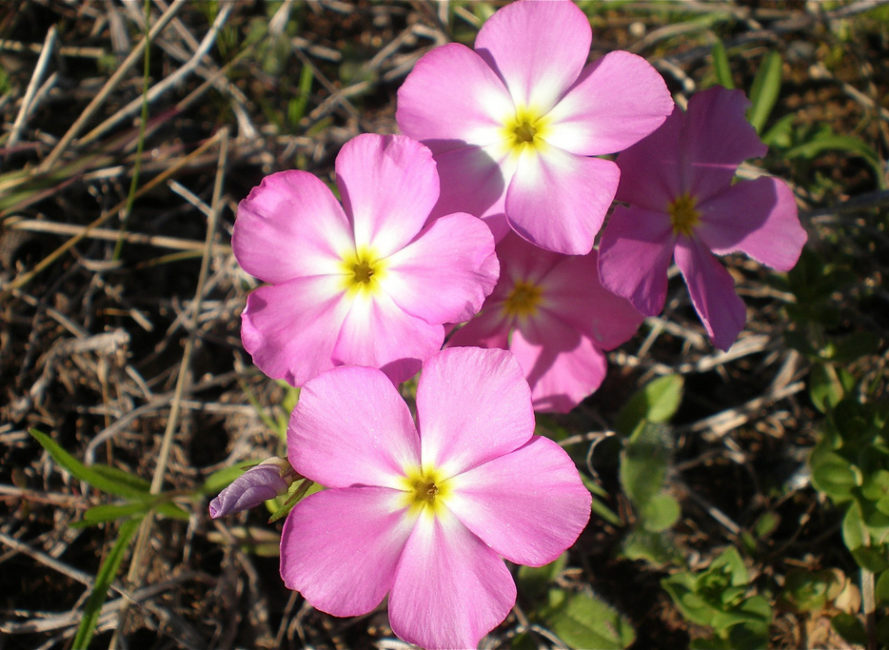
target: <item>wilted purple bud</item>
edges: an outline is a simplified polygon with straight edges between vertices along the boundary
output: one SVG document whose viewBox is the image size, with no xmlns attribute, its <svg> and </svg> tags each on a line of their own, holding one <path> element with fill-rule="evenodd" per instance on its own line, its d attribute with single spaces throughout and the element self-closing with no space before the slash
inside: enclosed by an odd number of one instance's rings
<svg viewBox="0 0 889 650">
<path fill-rule="evenodd" d="M 266 460 L 248 470 L 236 479 L 209 503 L 209 511 L 211 518 L 216 518 L 226 515 L 237 513 L 256 506 L 267 500 L 287 492 L 290 484 L 295 477 L 295 473 L 286 459 L 274 457 Z"/>
</svg>

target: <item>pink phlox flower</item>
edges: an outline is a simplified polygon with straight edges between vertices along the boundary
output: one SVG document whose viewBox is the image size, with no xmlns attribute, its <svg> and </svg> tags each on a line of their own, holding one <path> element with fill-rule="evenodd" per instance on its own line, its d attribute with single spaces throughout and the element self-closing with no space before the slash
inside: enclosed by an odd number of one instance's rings
<svg viewBox="0 0 889 650">
<path fill-rule="evenodd" d="M 440 349 L 444 336 L 444 323 L 464 321 L 474 314 L 495 285 L 499 270 L 491 232 L 473 215 L 458 213 L 428 219 L 439 194 L 439 179 L 430 149 L 407 137 L 363 134 L 344 144 L 336 160 L 336 183 L 343 200 L 342 207 L 322 180 L 304 171 L 287 171 L 269 175 L 240 203 L 231 243 L 238 262 L 248 272 L 268 284 L 250 293 L 242 318 L 242 342 L 257 366 L 270 377 L 283 379 L 296 386 L 337 365 L 352 364 L 382 368 L 397 383 L 416 373 L 424 359 Z"/>
<path fill-rule="evenodd" d="M 451 347 L 424 362 L 416 395 L 417 422 L 391 382 L 376 368 L 340 367 L 318 376 L 304 386 L 288 427 L 288 456 L 295 470 L 327 488 L 299 502 L 286 518 L 281 541 L 281 575 L 287 587 L 298 591 L 317 609 L 338 616 L 362 615 L 376 608 L 387 594 L 390 625 L 398 637 L 426 648 L 470 648 L 507 616 L 516 599 L 516 586 L 503 560 L 538 566 L 552 561 L 574 542 L 589 520 L 591 499 L 573 463 L 563 449 L 549 439 L 533 435 L 534 421 L 529 389 L 513 356 L 508 351 Z"/>
<path fill-rule="evenodd" d="M 279 495 L 286 493 L 290 485 L 296 478 L 291 466 L 282 458 L 272 457 L 248 469 L 218 494 L 209 504 L 209 511 L 211 518 L 217 518 L 247 510 Z"/>
<path fill-rule="evenodd" d="M 783 181 L 770 177 L 734 182 L 735 171 L 743 160 L 764 155 L 767 149 L 744 116 L 749 103 L 742 92 L 716 86 L 691 97 L 686 114 L 677 108 L 660 129 L 617 157 L 622 176 L 616 199 L 630 205 L 617 207 L 602 234 L 599 250 L 599 273 L 604 287 L 629 299 L 645 316 L 660 313 L 666 298 L 668 266 L 674 258 L 684 278 L 694 306 L 716 348 L 728 350 L 745 324 L 745 305 L 735 291 L 733 278 L 711 253 L 722 255 L 739 251 L 768 266 L 784 272 L 796 264 L 807 236 L 799 221 L 793 193 Z"/>
<path fill-rule="evenodd" d="M 419 60 L 398 91 L 396 119 L 401 131 L 428 144 L 435 154 L 442 180 L 442 196 L 435 212 L 465 211 L 487 220 L 498 239 L 510 228 L 539 247 L 567 254 L 588 253 L 618 187 L 619 171 L 614 162 L 592 156 L 618 152 L 655 130 L 670 113 L 673 103 L 662 77 L 641 56 L 617 50 L 586 66 L 592 38 L 588 17 L 573 3 L 525 0 L 502 7 L 485 22 L 477 36 L 474 50 L 454 42 L 434 49 Z"/>
<path fill-rule="evenodd" d="M 566 256 L 541 250 L 509 233 L 496 247 L 501 269 L 500 280 L 477 316 L 453 334 L 447 345 L 509 348 L 514 353 L 531 387 L 535 411 L 568 412 L 599 387 L 606 374 L 606 358 L 603 351 L 620 345 L 635 333 L 643 318 L 628 301 L 605 290 L 598 281 L 596 251 L 580 256 Z"/>
</svg>

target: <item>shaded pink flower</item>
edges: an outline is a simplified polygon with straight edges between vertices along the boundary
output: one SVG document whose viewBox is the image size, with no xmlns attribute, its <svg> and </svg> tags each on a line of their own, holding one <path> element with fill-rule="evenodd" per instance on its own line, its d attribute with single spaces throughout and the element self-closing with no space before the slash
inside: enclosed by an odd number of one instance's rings
<svg viewBox="0 0 889 650">
<path fill-rule="evenodd" d="M 209 504 L 209 512 L 212 519 L 236 513 L 258 506 L 267 500 L 286 493 L 296 476 L 291 467 L 284 458 L 272 457 L 250 468 L 219 493 Z"/>
<path fill-rule="evenodd" d="M 501 267 L 500 280 L 476 317 L 454 333 L 447 345 L 509 348 L 514 353 L 532 390 L 534 408 L 538 411 L 568 412 L 598 388 L 606 374 L 606 357 L 602 351 L 616 347 L 633 336 L 643 318 L 628 301 L 605 290 L 599 284 L 595 251 L 583 256 L 566 256 L 543 251 L 510 233 L 497 245 L 497 252 Z"/>
<path fill-rule="evenodd" d="M 499 239 L 510 227 L 535 245 L 561 253 L 580 254 L 589 252 L 618 186 L 619 170 L 613 162 L 591 156 L 618 152 L 658 128 L 674 105 L 662 78 L 642 57 L 623 51 L 614 51 L 587 66 L 592 35 L 588 18 L 571 2 L 539 2 L 530 0 L 506 5 L 489 18 L 478 33 L 474 50 L 456 42 L 434 49 L 419 60 L 399 90 L 396 118 L 401 131 L 426 143 L 434 152 L 442 179 L 442 194 L 437 212 L 465 211 L 486 219 Z"/>
<path fill-rule="evenodd" d="M 343 201 L 342 207 L 323 181 L 303 171 L 286 171 L 270 175 L 239 204 L 232 240 L 235 257 L 245 270 L 268 284 L 250 293 L 242 318 L 242 342 L 258 367 L 272 378 L 283 378 L 296 387 L 333 366 L 349 364 L 379 367 L 397 383 L 416 373 L 422 361 L 440 348 L 444 337 L 443 323 L 464 321 L 474 314 L 495 284 L 499 268 L 490 231 L 476 218 L 467 214 L 450 214 L 431 221 L 428 217 L 439 196 L 439 179 L 430 150 L 407 137 L 365 134 L 346 142 L 336 160 L 336 182 Z"/>
<path fill-rule="evenodd" d="M 287 587 L 299 591 L 315 608 L 337 616 L 361 615 L 374 609 L 388 593 L 389 624 L 399 637 L 426 648 L 470 648 L 506 617 L 515 602 L 516 587 L 501 556 L 513 562 L 538 566 L 550 562 L 572 544 L 588 522 L 591 498 L 568 455 L 555 442 L 533 435 L 534 425 L 529 389 L 513 356 L 507 351 L 455 347 L 441 352 L 424 362 L 416 397 L 417 425 L 394 386 L 375 368 L 339 367 L 306 383 L 291 418 L 288 433 L 288 458 L 299 474 L 328 487 L 298 503 L 287 517 L 281 539 L 281 575 Z"/>
<path fill-rule="evenodd" d="M 604 287 L 630 300 L 645 316 L 661 312 L 666 296 L 668 267 L 674 258 L 686 282 L 694 306 L 716 348 L 728 350 L 745 324 L 745 305 L 735 291 L 732 276 L 712 257 L 739 251 L 777 270 L 787 271 L 796 264 L 807 236 L 799 221 L 793 193 L 783 181 L 769 177 L 733 183 L 735 171 L 743 160 L 764 155 L 767 149 L 744 116 L 749 103 L 742 92 L 716 86 L 691 97 L 686 114 L 677 108 L 659 130 L 618 156 L 622 176 L 616 199 L 630 205 L 617 207 L 603 233 L 599 250 L 599 272 Z"/>
</svg>

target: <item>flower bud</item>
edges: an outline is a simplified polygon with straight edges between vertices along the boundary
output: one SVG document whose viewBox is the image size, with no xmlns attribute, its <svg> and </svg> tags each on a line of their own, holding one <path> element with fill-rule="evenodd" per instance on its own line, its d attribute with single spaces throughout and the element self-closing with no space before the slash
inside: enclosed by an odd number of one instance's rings
<svg viewBox="0 0 889 650">
<path fill-rule="evenodd" d="M 272 457 L 249 469 L 236 479 L 209 503 L 209 511 L 211 518 L 216 518 L 226 515 L 237 513 L 256 506 L 269 499 L 285 493 L 296 476 L 288 461 L 282 458 Z"/>
</svg>

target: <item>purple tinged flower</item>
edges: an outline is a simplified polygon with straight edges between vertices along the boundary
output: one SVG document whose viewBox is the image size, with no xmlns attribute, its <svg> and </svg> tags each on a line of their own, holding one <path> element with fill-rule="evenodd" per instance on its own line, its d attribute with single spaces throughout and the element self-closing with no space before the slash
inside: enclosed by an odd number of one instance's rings
<svg viewBox="0 0 889 650">
<path fill-rule="evenodd" d="M 344 144 L 336 160 L 336 182 L 343 201 L 342 207 L 323 181 L 304 171 L 286 171 L 270 175 L 240 203 L 231 243 L 238 262 L 248 272 L 268 284 L 250 293 L 242 318 L 242 343 L 257 365 L 266 375 L 300 386 L 321 372 L 343 364 L 379 367 L 395 382 L 404 381 L 418 370 L 422 361 L 441 348 L 445 323 L 465 321 L 477 311 L 496 282 L 499 268 L 489 228 L 472 215 L 455 213 L 428 220 L 439 195 L 439 179 L 430 149 L 407 137 L 363 134 Z"/>
<path fill-rule="evenodd" d="M 514 353 L 532 390 L 534 408 L 538 411 L 568 412 L 598 388 L 606 374 L 606 358 L 603 351 L 617 346 L 634 335 L 643 318 L 628 301 L 607 291 L 599 284 L 595 251 L 583 256 L 565 256 L 540 250 L 510 233 L 498 244 L 497 252 L 501 265 L 500 280 L 476 317 L 454 333 L 447 345 L 507 348 Z"/>
<path fill-rule="evenodd" d="M 299 474 L 328 487 L 298 503 L 287 517 L 281 539 L 281 575 L 287 587 L 299 591 L 315 608 L 337 616 L 361 615 L 373 610 L 388 593 L 389 621 L 394 632 L 405 640 L 427 648 L 474 648 L 482 637 L 505 618 L 515 602 L 516 586 L 502 559 L 538 566 L 552 561 L 574 542 L 589 519 L 591 498 L 569 456 L 552 441 L 535 435 L 529 388 L 515 359 L 508 351 L 452 347 L 433 356 L 423 364 L 416 397 L 417 424 L 394 386 L 379 370 L 363 367 L 338 367 L 305 384 L 288 429 L 288 458 Z"/>
<path fill-rule="evenodd" d="M 286 459 L 272 457 L 249 469 L 220 492 L 209 504 L 209 511 L 211 518 L 215 519 L 223 516 L 237 513 L 257 506 L 268 500 L 285 493 L 296 476 Z"/>
<path fill-rule="evenodd" d="M 783 181 L 769 177 L 733 182 L 736 169 L 746 159 L 764 155 L 767 149 L 744 116 L 749 103 L 742 92 L 716 86 L 691 97 L 686 114 L 677 108 L 659 130 L 618 156 L 622 176 L 616 199 L 630 205 L 616 207 L 600 241 L 599 270 L 604 287 L 628 299 L 646 316 L 661 312 L 666 296 L 668 267 L 674 258 L 684 278 L 694 306 L 716 348 L 728 350 L 745 324 L 745 305 L 735 291 L 732 276 L 712 257 L 739 251 L 775 269 L 785 272 L 795 266 L 807 237 L 799 221 L 792 191 Z"/>
<path fill-rule="evenodd" d="M 581 254 L 589 252 L 618 186 L 619 170 L 612 161 L 591 157 L 620 151 L 658 128 L 674 106 L 663 79 L 642 57 L 623 51 L 615 51 L 586 66 L 592 37 L 589 21 L 582 11 L 571 2 L 540 2 L 528 0 L 504 6 L 487 20 L 476 37 L 475 51 L 459 43 L 446 44 L 422 56 L 398 91 L 397 121 L 402 132 L 426 143 L 435 154 L 442 180 L 442 194 L 436 213 L 465 211 L 485 218 L 499 240 L 509 227 L 536 245 L 560 253 Z"/>
</svg>

